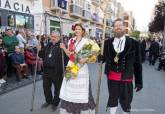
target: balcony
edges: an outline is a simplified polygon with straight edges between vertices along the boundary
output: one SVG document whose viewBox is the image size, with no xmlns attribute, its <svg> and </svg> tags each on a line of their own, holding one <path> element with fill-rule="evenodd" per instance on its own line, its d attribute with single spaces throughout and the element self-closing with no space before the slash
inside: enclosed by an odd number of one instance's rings
<svg viewBox="0 0 165 114">
<path fill-rule="evenodd" d="M 63 13 L 68 13 L 68 1 L 64 0 L 51 0 L 51 8 L 49 8 L 53 11 L 61 10 Z"/>
<path fill-rule="evenodd" d="M 91 20 L 91 13 L 89 11 L 85 10 L 83 10 L 83 18 L 86 20 Z"/>
<path fill-rule="evenodd" d="M 106 26 L 111 27 L 113 22 L 112 21 L 111 19 L 107 19 L 106 22 Z"/>
<path fill-rule="evenodd" d="M 93 5 L 98 6 L 100 5 L 100 0 L 91 0 Z"/>
<path fill-rule="evenodd" d="M 91 19 L 92 17 L 92 21 L 94 21 L 98 22 L 99 21 L 99 17 L 98 13 L 93 13 Z"/>
<path fill-rule="evenodd" d="M 74 4 L 71 4 L 70 7 L 70 15 L 76 17 L 82 17 L 83 16 L 83 12 L 82 7 L 78 6 Z"/>
</svg>

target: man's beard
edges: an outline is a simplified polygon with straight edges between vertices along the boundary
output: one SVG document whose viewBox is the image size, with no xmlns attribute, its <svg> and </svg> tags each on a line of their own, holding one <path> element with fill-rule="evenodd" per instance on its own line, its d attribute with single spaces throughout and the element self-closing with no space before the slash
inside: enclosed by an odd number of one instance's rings
<svg viewBox="0 0 165 114">
<path fill-rule="evenodd" d="M 115 35 L 115 37 L 119 38 L 123 36 L 124 34 L 124 32 L 116 32 Z"/>
</svg>

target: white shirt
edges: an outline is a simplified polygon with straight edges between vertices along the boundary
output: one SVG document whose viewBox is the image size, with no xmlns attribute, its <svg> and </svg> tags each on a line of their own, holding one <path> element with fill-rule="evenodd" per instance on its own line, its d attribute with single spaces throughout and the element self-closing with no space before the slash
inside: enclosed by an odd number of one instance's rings
<svg viewBox="0 0 165 114">
<path fill-rule="evenodd" d="M 116 38 L 115 36 L 113 43 L 114 51 L 115 49 L 116 53 L 120 53 L 124 50 L 126 38 L 127 37 L 123 36 L 120 38 Z"/>
<path fill-rule="evenodd" d="M 23 37 L 21 34 L 18 34 L 16 37 L 19 42 L 18 46 L 21 48 L 24 48 L 25 45 L 23 45 L 27 43 L 27 42 Z"/>
<path fill-rule="evenodd" d="M 28 40 L 28 45 L 32 47 L 37 47 L 38 43 L 39 43 L 37 39 L 35 38 L 31 38 L 33 39 Z"/>
</svg>

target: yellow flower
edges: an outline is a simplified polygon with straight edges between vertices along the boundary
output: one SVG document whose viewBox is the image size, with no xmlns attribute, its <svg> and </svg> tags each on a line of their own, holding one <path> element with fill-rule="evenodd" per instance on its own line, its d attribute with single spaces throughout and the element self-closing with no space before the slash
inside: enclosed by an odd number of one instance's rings
<svg viewBox="0 0 165 114">
<path fill-rule="evenodd" d="M 78 69 L 75 67 L 71 69 L 71 72 L 75 75 L 79 74 L 78 73 Z"/>
<path fill-rule="evenodd" d="M 94 43 L 92 46 L 92 47 L 91 51 L 98 52 L 100 51 L 100 49 L 98 45 L 96 44 L 98 43 Z"/>
<path fill-rule="evenodd" d="M 71 73 L 70 76 L 71 78 L 74 78 L 77 77 L 77 75 L 79 70 L 79 67 L 74 62 L 71 61 L 68 62 L 68 65 L 67 65 L 66 70 L 69 73 L 70 72 Z M 69 74 L 68 75 L 69 75 Z M 69 76 L 68 77 L 69 77 Z"/>
<path fill-rule="evenodd" d="M 95 63 L 97 59 L 97 56 L 96 55 L 92 55 L 88 60 L 89 63 Z"/>
</svg>

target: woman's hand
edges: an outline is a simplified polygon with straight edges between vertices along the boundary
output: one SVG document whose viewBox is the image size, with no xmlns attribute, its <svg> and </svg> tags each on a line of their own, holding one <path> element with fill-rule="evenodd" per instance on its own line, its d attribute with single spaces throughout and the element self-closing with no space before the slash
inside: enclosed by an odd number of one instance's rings
<svg viewBox="0 0 165 114">
<path fill-rule="evenodd" d="M 79 61 L 80 64 L 82 64 L 86 63 L 88 59 L 86 58 L 81 58 Z"/>
<path fill-rule="evenodd" d="M 75 52 L 73 51 L 69 51 L 69 55 L 75 55 Z"/>
</svg>

